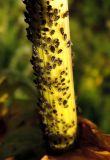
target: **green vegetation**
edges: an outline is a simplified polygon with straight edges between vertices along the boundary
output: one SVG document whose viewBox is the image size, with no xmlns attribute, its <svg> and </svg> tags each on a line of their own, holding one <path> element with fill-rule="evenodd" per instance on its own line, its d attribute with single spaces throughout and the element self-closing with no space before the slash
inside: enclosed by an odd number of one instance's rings
<svg viewBox="0 0 110 160">
<path fill-rule="evenodd" d="M 2 154 L 0 153 L 0 156 L 4 156 L 17 155 L 22 152 L 29 150 L 27 146 L 31 147 L 35 147 L 34 145 L 38 138 L 39 132 L 39 127 L 34 123 L 34 128 L 38 130 L 38 134 L 34 135 L 34 129 L 32 129 L 32 139 L 30 137 L 31 133 L 27 131 L 31 129 L 30 128 L 36 118 L 32 122 L 32 118 L 35 114 L 36 106 L 36 101 L 37 93 L 34 85 L 32 81 L 33 80 L 32 67 L 29 61 L 31 57 L 31 45 L 28 41 L 26 37 L 26 30 L 25 32 L 26 25 L 24 21 L 24 6 L 21 0 L 16 1 L 14 0 L 9 0 L 5 1 L 0 1 L 0 122 L 2 118 L 3 119 L 8 129 L 4 130 L 0 129 L 0 136 L 2 135 L 1 141 L 4 143 L 0 143 L 0 152 L 2 149 Z M 74 63 L 74 75 L 76 98 L 76 102 L 83 115 L 87 117 L 93 121 L 106 133 L 110 133 L 110 124 L 109 126 L 110 118 L 110 52 L 110 13 L 109 15 L 110 7 L 110 0 L 103 1 L 105 0 L 91 0 L 93 1 L 85 0 L 80 1 L 78 0 L 70 0 L 70 14 L 71 38 L 73 43 Z M 30 139 L 28 143 L 24 142 L 24 147 L 19 151 L 19 145 L 23 146 L 22 145 L 23 141 L 18 139 L 17 137 L 23 136 L 19 133 L 24 129 L 24 137 L 29 137 L 24 140 Z M 16 112 L 16 116 L 9 118 L 9 116 L 12 110 L 15 115 Z M 12 140 L 13 135 L 17 135 L 16 139 Z M 9 150 L 9 146 L 17 149 Z M 15 101 L 20 102 L 14 105 Z M 6 121 L 8 116 L 8 122 Z M 8 153 L 4 151 L 8 150 Z M 41 140 L 39 137 L 39 141 Z M 32 140 L 32 144 L 30 144 Z"/>
<path fill-rule="evenodd" d="M 109 13 L 110 7 L 110 1 L 106 1 L 106 2 L 101 0 L 97 1 L 93 0 L 94 1 L 83 0 L 82 2 L 78 1 L 73 1 L 73 2 L 70 7 L 71 15 L 71 35 L 73 43 L 73 50 L 75 54 L 74 62 L 75 62 L 74 68 L 75 86 L 77 99 L 76 101 L 78 106 L 81 107 L 82 112 L 84 116 L 89 118 L 95 122 L 102 130 L 109 133 L 110 131 L 109 123 L 110 121 L 109 115 L 110 111 L 110 17 Z"/>
</svg>

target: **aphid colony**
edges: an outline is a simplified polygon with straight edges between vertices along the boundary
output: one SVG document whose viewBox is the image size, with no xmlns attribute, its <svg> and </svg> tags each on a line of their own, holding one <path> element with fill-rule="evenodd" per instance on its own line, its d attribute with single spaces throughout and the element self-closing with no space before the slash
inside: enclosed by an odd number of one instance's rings
<svg viewBox="0 0 110 160">
<path fill-rule="evenodd" d="M 55 85 L 56 89 L 57 87 L 59 92 L 62 91 L 69 89 L 69 87 L 64 88 L 60 87 L 58 87 L 62 84 L 60 83 L 65 81 L 64 77 L 62 80 L 61 78 L 61 82 L 56 82 L 58 81 L 46 83 L 49 81 L 44 77 L 42 77 L 44 72 L 45 75 L 45 73 L 49 74 L 49 71 L 56 68 L 57 65 L 61 65 L 62 64 L 62 60 L 60 58 L 56 58 L 55 56 L 51 56 L 51 62 L 54 62 L 54 64 L 50 63 L 47 63 L 47 67 L 45 68 L 41 67 L 40 63 L 43 63 L 43 59 L 39 58 L 39 54 L 35 46 L 39 47 L 45 49 L 48 47 L 47 44 L 48 42 L 52 42 L 52 43 L 49 47 L 51 52 L 54 53 L 56 48 L 59 48 L 58 51 L 57 52 L 59 55 L 62 51 L 63 53 L 63 49 L 59 47 L 60 43 L 59 39 L 57 38 L 51 39 L 50 37 L 46 37 L 46 36 L 45 32 L 49 32 L 50 36 L 54 35 L 55 34 L 55 30 L 51 30 L 47 27 L 43 27 L 42 26 L 41 31 L 44 31 L 44 33 L 41 34 L 39 31 L 40 31 L 40 28 L 37 30 L 36 31 L 36 38 L 34 34 L 33 37 L 35 37 L 37 41 L 36 42 L 32 40 L 31 32 L 34 31 L 34 25 L 33 23 L 33 28 L 28 28 L 28 35 L 27 35 L 29 39 L 33 42 L 35 42 L 33 48 L 33 55 L 31 60 L 31 64 L 32 62 L 35 73 L 33 74 L 37 75 L 35 74 L 39 75 L 36 77 L 35 83 L 37 84 L 37 87 L 44 91 L 46 91 L 47 90 L 43 88 L 43 85 L 47 85 L 48 88 L 48 85 L 50 89 L 50 85 L 54 86 Z M 57 9 L 52 9 L 52 7 L 49 2 L 48 0 L 47 2 L 47 12 L 48 18 L 51 18 L 49 21 L 51 20 L 53 25 L 53 21 L 56 21 L 57 18 L 57 20 L 60 19 L 55 17 L 60 17 L 59 14 L 59 10 Z M 39 0 L 35 3 L 38 3 L 39 9 L 41 9 L 41 11 L 39 11 L 39 21 L 40 19 L 42 23 L 42 13 L 43 7 Z M 64 28 L 62 27 L 60 28 L 59 28 L 62 35 L 63 37 L 64 35 L 64 40 L 68 39 L 67 38 L 67 34 L 64 33 Z M 30 18 L 29 13 L 25 12 L 26 20 L 27 23 L 27 20 L 31 20 L 32 16 L 32 14 Z M 68 16 L 68 11 L 67 11 L 61 16 L 64 18 Z M 46 23 L 46 19 L 43 19 L 43 25 L 47 24 Z M 70 41 L 67 42 L 67 47 L 70 47 Z M 67 103 L 63 103 L 64 107 Z M 52 17 L 54 17 L 54 20 L 52 21 Z M 48 51 L 46 49 L 46 55 Z M 66 92 L 65 92 L 61 94 L 66 94 Z M 64 71 L 60 72 L 62 73 L 63 72 L 64 74 Z M 64 102 L 66 101 L 67 102 L 65 99 Z M 61 6 L 62 8 L 62 3 Z M 47 73 L 46 71 L 47 68 Z M 40 18 L 41 16 L 41 20 Z M 45 36 L 43 36 L 44 34 Z M 38 41 L 37 39 L 38 37 Z M 40 78 L 39 76 L 40 74 Z"/>
<path fill-rule="evenodd" d="M 56 8 L 57 7 L 53 5 L 55 0 L 40 0 L 23 0 L 26 5 L 27 12 L 25 12 L 26 22 L 30 25 L 27 29 L 27 37 L 33 44 L 32 48 L 33 52 L 31 62 L 32 63 L 35 76 L 36 77 L 34 81 L 39 92 L 38 104 L 39 110 L 43 124 L 45 129 L 45 133 L 49 139 L 51 147 L 55 148 L 63 148 L 70 145 L 69 140 L 73 141 L 73 134 L 69 134 L 70 130 L 77 124 L 72 117 L 69 123 L 68 117 L 66 117 L 67 120 L 65 121 L 65 110 L 71 105 L 71 96 L 72 92 L 71 85 L 72 81 L 70 77 L 71 75 L 69 67 L 68 69 L 69 64 L 69 60 L 67 61 L 66 56 L 68 60 L 68 52 L 71 52 L 71 42 L 66 29 L 65 31 L 64 19 L 68 18 L 68 10 L 62 11 L 64 4 L 62 0 L 61 0 L 60 7 Z M 70 112 L 75 112 L 75 105 L 74 110 L 69 108 Z"/>
</svg>

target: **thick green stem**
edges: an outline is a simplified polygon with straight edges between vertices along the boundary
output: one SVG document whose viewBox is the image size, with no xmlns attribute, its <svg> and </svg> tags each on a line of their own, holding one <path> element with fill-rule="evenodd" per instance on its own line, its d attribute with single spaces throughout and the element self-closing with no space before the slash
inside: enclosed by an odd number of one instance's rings
<svg viewBox="0 0 110 160">
<path fill-rule="evenodd" d="M 71 46 L 69 25 L 68 2 L 68 0 L 25 0 L 24 2 L 26 5 L 27 12 L 25 14 L 26 18 L 26 22 L 29 24 L 29 28 L 27 29 L 28 39 L 32 41 L 33 45 L 33 53 L 31 61 L 33 65 L 34 72 L 36 76 L 35 82 L 39 91 L 39 102 L 38 106 L 39 108 L 39 112 L 42 118 L 42 123 L 45 127 L 45 134 L 48 138 L 48 142 L 50 147 L 54 149 L 60 150 L 68 148 L 74 141 L 76 133 L 77 125 L 77 121 L 75 101 L 73 81 L 72 65 L 71 50 Z"/>
</svg>

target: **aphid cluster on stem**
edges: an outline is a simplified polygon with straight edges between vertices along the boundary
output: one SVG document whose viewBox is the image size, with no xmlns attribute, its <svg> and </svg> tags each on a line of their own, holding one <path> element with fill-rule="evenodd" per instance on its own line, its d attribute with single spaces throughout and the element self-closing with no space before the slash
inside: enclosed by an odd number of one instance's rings
<svg viewBox="0 0 110 160">
<path fill-rule="evenodd" d="M 25 21 L 30 26 L 26 29 L 27 31 L 27 38 L 33 43 L 32 50 L 32 57 L 30 61 L 32 63 L 34 72 L 35 78 L 34 82 L 39 92 L 38 102 L 37 104 L 39 108 L 39 115 L 41 116 L 41 120 L 44 127 L 45 134 L 49 142 L 50 147 L 56 149 L 62 149 L 67 148 L 73 143 L 76 131 L 76 116 L 75 109 L 73 84 L 72 79 L 72 69 L 70 68 L 71 64 L 70 60 L 71 54 L 71 43 L 69 33 L 69 25 L 67 28 L 68 20 L 68 16 L 69 14 L 67 4 L 67 0 L 24 0 L 23 2 L 26 4 Z"/>
</svg>

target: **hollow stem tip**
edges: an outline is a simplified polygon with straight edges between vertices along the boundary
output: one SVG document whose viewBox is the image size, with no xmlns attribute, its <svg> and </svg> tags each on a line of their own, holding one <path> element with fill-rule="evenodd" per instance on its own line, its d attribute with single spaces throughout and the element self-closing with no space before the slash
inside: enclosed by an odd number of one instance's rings
<svg viewBox="0 0 110 160">
<path fill-rule="evenodd" d="M 27 29 L 27 36 L 29 40 L 33 43 L 33 48 L 32 46 L 33 52 L 31 62 L 33 66 L 35 77 L 36 75 L 35 82 L 36 86 L 39 91 L 39 96 L 38 101 L 39 113 L 41 116 L 41 120 L 44 127 L 45 134 L 48 140 L 48 143 L 51 149 L 58 150 L 66 149 L 73 144 L 75 138 L 77 127 L 77 121 L 75 101 L 74 93 L 73 78 L 71 56 L 71 46 L 69 24 L 68 0 L 23 0 L 26 5 L 27 12 L 25 12 L 26 22 L 30 25 Z"/>
</svg>

